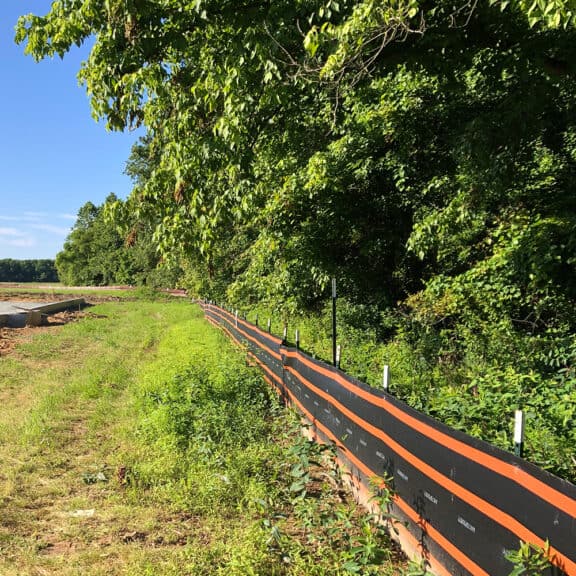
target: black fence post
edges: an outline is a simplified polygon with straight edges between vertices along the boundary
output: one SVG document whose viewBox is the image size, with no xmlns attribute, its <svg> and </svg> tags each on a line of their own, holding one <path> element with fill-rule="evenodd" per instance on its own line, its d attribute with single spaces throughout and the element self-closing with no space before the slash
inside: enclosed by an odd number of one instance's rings
<svg viewBox="0 0 576 576">
<path fill-rule="evenodd" d="M 336 315 L 336 279 L 332 277 L 332 340 L 333 362 L 334 366 L 338 367 L 337 358 L 337 338 Z"/>
</svg>

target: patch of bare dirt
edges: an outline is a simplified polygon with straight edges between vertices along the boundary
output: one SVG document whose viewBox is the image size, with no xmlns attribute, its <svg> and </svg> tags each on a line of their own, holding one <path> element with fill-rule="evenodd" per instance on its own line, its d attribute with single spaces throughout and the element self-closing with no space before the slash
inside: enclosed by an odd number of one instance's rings
<svg viewBox="0 0 576 576">
<path fill-rule="evenodd" d="M 35 302 L 55 302 L 70 299 L 71 295 L 58 294 L 38 293 L 15 291 L 11 291 L 0 291 L 0 301 L 11 301 L 26 302 L 30 301 Z"/>
<path fill-rule="evenodd" d="M 60 541 L 53 543 L 47 542 L 42 545 L 39 550 L 39 554 L 44 556 L 57 555 L 67 555 L 72 553 L 76 551 L 76 547 L 75 543 L 67 541 Z"/>
<path fill-rule="evenodd" d="M 87 295 L 83 293 L 68 293 L 64 294 L 60 293 L 37 293 L 31 292 L 2 290 L 0 293 L 0 301 L 37 302 L 55 302 L 79 298 L 83 298 L 88 304 L 92 304 L 104 302 L 113 302 L 123 300 L 130 300 L 130 298 L 110 295 L 99 295 L 91 293 Z"/>
<path fill-rule="evenodd" d="M 47 331 L 53 330 L 57 327 L 89 317 L 102 317 L 87 310 L 66 310 L 43 317 L 43 326 L 18 328 L 0 327 L 0 357 L 6 356 L 13 352 L 19 343 L 27 341 L 36 334 Z M 47 301 L 54 301 L 54 299 L 47 299 Z M 45 301 L 41 299 L 37 301 Z"/>
</svg>

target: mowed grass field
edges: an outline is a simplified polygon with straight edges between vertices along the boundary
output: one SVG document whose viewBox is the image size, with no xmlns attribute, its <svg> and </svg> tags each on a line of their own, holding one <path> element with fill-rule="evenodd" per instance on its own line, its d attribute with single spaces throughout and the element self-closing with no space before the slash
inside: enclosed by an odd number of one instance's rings
<svg viewBox="0 0 576 576">
<path fill-rule="evenodd" d="M 233 348 L 223 335 L 204 320 L 200 308 L 181 299 L 151 301 L 144 299 L 106 302 L 90 308 L 90 314 L 75 322 L 30 334 L 9 354 L 0 359 L 0 576 L 47 575 L 245 575 L 404 574 L 408 566 L 383 530 L 361 511 L 340 487 L 329 449 L 315 446 L 301 437 L 299 419 L 281 406 L 255 369 L 247 365 L 243 353 Z"/>
</svg>

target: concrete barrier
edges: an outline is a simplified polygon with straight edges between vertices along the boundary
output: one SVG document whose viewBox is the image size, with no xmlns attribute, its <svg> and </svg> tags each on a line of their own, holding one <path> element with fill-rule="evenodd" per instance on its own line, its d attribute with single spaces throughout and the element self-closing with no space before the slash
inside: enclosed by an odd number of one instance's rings
<svg viewBox="0 0 576 576">
<path fill-rule="evenodd" d="M 0 326 L 6 326 L 14 328 L 20 328 L 26 326 L 37 326 L 41 325 L 45 316 L 51 314 L 65 310 L 75 309 L 79 310 L 86 305 L 84 298 L 72 299 L 54 302 L 0 302 Z"/>
</svg>

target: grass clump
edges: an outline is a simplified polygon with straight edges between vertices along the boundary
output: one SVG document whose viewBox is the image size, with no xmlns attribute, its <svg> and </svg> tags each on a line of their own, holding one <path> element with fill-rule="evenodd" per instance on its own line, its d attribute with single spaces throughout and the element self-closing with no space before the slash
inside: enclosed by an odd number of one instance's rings
<svg viewBox="0 0 576 576">
<path fill-rule="evenodd" d="M 224 514 L 241 505 L 259 478 L 267 473 L 264 458 L 269 455 L 271 427 L 267 421 L 272 401 L 269 390 L 257 372 L 248 368 L 240 355 L 229 347 L 220 334 L 208 328 L 203 321 L 197 321 L 185 328 L 179 327 L 166 337 L 173 345 L 161 345 L 157 358 L 142 375 L 135 401 L 137 411 L 141 416 L 136 432 L 143 449 L 154 454 L 154 459 L 146 458 L 133 462 L 130 466 L 133 481 L 141 488 L 152 488 L 157 492 L 165 491 L 167 498 L 193 512 L 208 512 L 217 507 Z M 174 364 L 174 359 L 182 353 L 186 357 Z"/>
<path fill-rule="evenodd" d="M 401 560 L 384 531 L 356 506 L 339 484 L 333 454 L 302 436 L 300 418 L 282 408 L 258 371 L 247 364 L 243 353 L 233 349 L 225 336 L 202 321 L 194 320 L 186 326 L 175 327 L 167 333 L 158 348 L 155 360 L 143 371 L 135 388 L 132 408 L 139 416 L 134 432 L 140 449 L 126 455 L 128 472 L 128 490 L 136 498 L 148 497 L 160 502 L 175 512 L 192 514 L 202 522 L 221 522 L 216 539 L 212 533 L 210 543 L 188 560 L 187 573 L 200 574 L 274 575 L 399 574 Z"/>
</svg>

